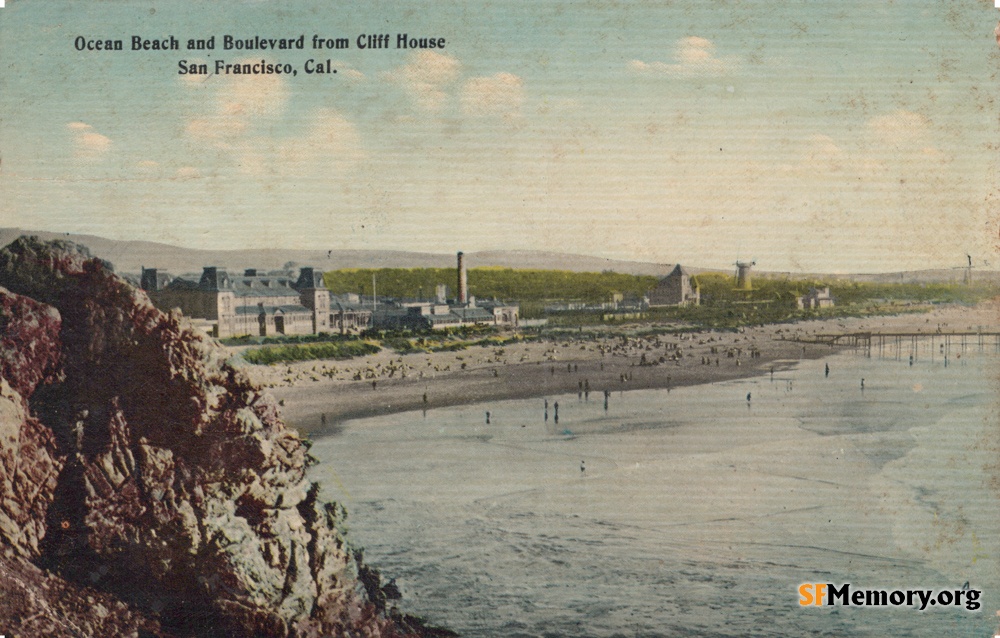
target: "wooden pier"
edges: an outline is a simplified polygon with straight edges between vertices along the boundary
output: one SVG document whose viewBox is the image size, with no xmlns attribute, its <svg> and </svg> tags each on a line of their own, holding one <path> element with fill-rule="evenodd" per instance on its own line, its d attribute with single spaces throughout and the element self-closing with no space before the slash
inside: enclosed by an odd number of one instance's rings
<svg viewBox="0 0 1000 638">
<path fill-rule="evenodd" d="M 921 332 L 853 332 L 816 334 L 807 339 L 795 339 L 804 343 L 817 343 L 848 347 L 863 351 L 869 357 L 875 350 L 881 358 L 888 349 L 898 357 L 908 345 L 909 355 L 915 358 L 920 351 L 919 344 L 923 341 L 929 341 L 931 357 L 939 351 L 946 355 L 955 349 L 961 352 L 973 347 L 980 351 L 990 349 L 995 352 L 1000 352 L 1000 332 L 992 331 L 947 331 Z"/>
</svg>

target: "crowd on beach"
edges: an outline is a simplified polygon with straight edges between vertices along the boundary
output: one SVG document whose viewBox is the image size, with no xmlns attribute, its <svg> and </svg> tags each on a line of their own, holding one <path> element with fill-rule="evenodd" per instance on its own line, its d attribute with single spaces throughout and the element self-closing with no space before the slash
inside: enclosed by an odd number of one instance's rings
<svg viewBox="0 0 1000 638">
<path fill-rule="evenodd" d="M 348 416 L 487 400 L 584 392 L 584 385 L 596 392 L 700 383 L 761 374 L 800 359 L 824 356 L 834 347 L 816 337 L 824 334 L 872 331 L 909 331 L 933 334 L 942 330 L 971 330 L 1000 324 L 996 303 L 974 307 L 948 306 L 919 314 L 843 319 L 745 327 L 735 332 L 710 331 L 662 332 L 655 326 L 623 326 L 549 334 L 501 345 L 473 346 L 457 351 L 397 353 L 389 349 L 349 361 L 315 361 L 247 367 L 247 372 L 285 404 L 290 422 L 319 424 L 319 415 Z"/>
</svg>

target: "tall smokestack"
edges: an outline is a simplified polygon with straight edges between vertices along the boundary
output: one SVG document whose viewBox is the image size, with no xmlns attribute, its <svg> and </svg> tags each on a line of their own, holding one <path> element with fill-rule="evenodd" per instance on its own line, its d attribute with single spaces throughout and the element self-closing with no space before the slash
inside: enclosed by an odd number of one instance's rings
<svg viewBox="0 0 1000 638">
<path fill-rule="evenodd" d="M 468 300 L 467 272 L 464 261 L 464 256 L 463 252 L 457 252 L 458 284 L 458 304 L 466 304 Z"/>
</svg>

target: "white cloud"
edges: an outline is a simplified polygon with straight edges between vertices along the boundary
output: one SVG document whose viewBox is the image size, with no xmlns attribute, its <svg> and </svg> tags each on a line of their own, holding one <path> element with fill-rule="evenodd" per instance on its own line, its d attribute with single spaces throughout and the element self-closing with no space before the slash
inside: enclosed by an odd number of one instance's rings
<svg viewBox="0 0 1000 638">
<path fill-rule="evenodd" d="M 449 97 L 447 90 L 459 76 L 461 63 L 452 56 L 431 51 L 421 51 L 410 56 L 408 63 L 386 73 L 386 78 L 400 85 L 421 108 L 428 111 L 441 111 Z"/>
<path fill-rule="evenodd" d="M 630 61 L 627 65 L 632 72 L 643 74 L 682 76 L 718 75 L 731 71 L 738 65 L 736 58 L 732 56 L 716 57 L 714 43 L 705 38 L 694 36 L 679 39 L 675 45 L 674 58 L 674 63 L 669 63 L 657 61 L 647 62 L 636 59 Z"/>
<path fill-rule="evenodd" d="M 264 141 L 242 149 L 240 155 L 240 168 L 246 173 L 259 176 L 276 176 L 293 179 L 309 179 L 343 172 L 366 157 L 361 137 L 353 123 L 334 109 L 322 109 L 311 116 L 309 126 L 303 134 L 268 144 Z"/>
<path fill-rule="evenodd" d="M 185 180 L 190 179 L 194 179 L 200 177 L 201 175 L 200 171 L 197 168 L 189 166 L 185 166 L 178 169 L 175 174 L 176 178 Z"/>
<path fill-rule="evenodd" d="M 510 73 L 502 72 L 491 76 L 471 78 L 465 82 L 461 96 L 461 104 L 464 113 L 471 115 L 497 115 L 510 117 L 518 115 L 524 100 L 523 81 L 520 77 Z"/>
<path fill-rule="evenodd" d="M 232 116 L 243 116 L 252 117 L 282 113 L 288 98 L 287 81 L 280 75 L 262 74 L 246 76 L 227 76 L 228 80 L 220 90 L 218 95 L 220 112 Z"/>
<path fill-rule="evenodd" d="M 187 133 L 193 137 L 205 139 L 222 140 L 235 138 L 243 134 L 249 126 L 249 120 L 244 117 L 237 117 L 214 114 L 208 117 L 194 118 L 188 121 L 186 128 Z"/>
<path fill-rule="evenodd" d="M 364 156 L 361 138 L 354 124 L 333 109 L 322 109 L 314 115 L 308 131 L 299 138 L 291 140 L 283 145 L 283 157 L 289 164 L 314 165 L 323 170 L 327 170 L 331 165 L 355 162 Z"/>
<path fill-rule="evenodd" d="M 67 124 L 67 128 L 71 133 L 74 144 L 76 157 L 83 159 L 96 159 L 107 153 L 112 145 L 111 139 L 95 131 L 92 126 L 82 122 L 72 122 Z"/>
<path fill-rule="evenodd" d="M 926 134 L 929 126 L 929 120 L 922 115 L 909 111 L 900 109 L 888 114 L 874 117 L 867 122 L 867 129 L 877 143 L 895 146 L 917 142 Z"/>
<path fill-rule="evenodd" d="M 187 134 L 200 139 L 214 140 L 223 145 L 247 133 L 254 123 L 264 118 L 281 114 L 287 105 L 289 91 L 286 80 L 280 75 L 262 74 L 258 75 L 234 75 L 214 76 L 218 82 L 185 83 L 194 90 L 209 90 L 215 92 L 211 113 L 189 119 L 186 128 Z M 237 63 L 254 63 L 256 60 L 238 60 Z"/>
<path fill-rule="evenodd" d="M 849 162 L 849 158 L 843 149 L 829 136 L 820 134 L 810 136 L 807 140 L 808 144 L 804 163 L 809 172 L 817 171 L 827 173 L 834 173 L 842 171 Z"/>
</svg>

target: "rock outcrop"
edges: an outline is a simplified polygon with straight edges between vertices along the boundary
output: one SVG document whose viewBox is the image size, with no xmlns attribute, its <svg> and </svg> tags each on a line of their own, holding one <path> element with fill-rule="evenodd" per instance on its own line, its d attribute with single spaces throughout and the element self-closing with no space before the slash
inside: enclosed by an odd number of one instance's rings
<svg viewBox="0 0 1000 638">
<path fill-rule="evenodd" d="M 0 616 L 4 629 L 15 635 L 310 636 L 443 635 L 389 609 L 370 567 L 360 565 L 339 527 L 345 513 L 339 506 L 320 502 L 318 486 L 307 480 L 308 444 L 281 422 L 275 403 L 226 362 L 218 349 L 177 315 L 158 312 L 143 293 L 113 273 L 111 267 L 74 244 L 21 238 L 0 252 L 0 504 Z M 20 591 L 15 605 L 3 590 Z"/>
</svg>

